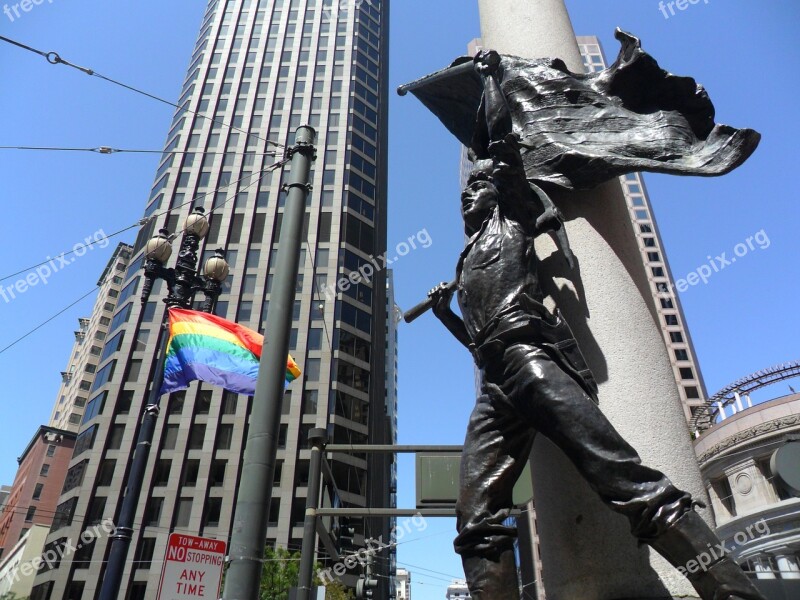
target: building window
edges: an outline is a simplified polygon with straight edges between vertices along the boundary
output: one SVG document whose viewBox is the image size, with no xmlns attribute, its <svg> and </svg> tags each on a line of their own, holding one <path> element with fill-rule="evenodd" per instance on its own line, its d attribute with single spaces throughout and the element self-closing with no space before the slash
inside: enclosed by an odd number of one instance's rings
<svg viewBox="0 0 800 600">
<path fill-rule="evenodd" d="M 223 486 L 224 483 L 227 461 L 223 460 L 214 460 L 212 463 L 210 475 L 209 479 L 209 483 L 212 487 L 217 486 Z"/>
<path fill-rule="evenodd" d="M 109 436 L 108 449 L 113 450 L 120 449 L 121 447 L 123 437 L 125 428 L 125 424 L 116 424 L 112 426 Z"/>
<path fill-rule="evenodd" d="M 212 398 L 212 390 L 202 390 L 197 394 L 196 407 L 196 414 L 208 414 L 210 409 Z"/>
<path fill-rule="evenodd" d="M 159 525 L 164 502 L 164 497 L 151 497 L 146 506 L 143 525 L 148 526 L 152 526 L 156 527 Z"/>
<path fill-rule="evenodd" d="M 318 390 L 305 390 L 303 396 L 303 414 L 316 414 L 318 405 Z"/>
<path fill-rule="evenodd" d="M 146 597 L 147 583 L 143 582 L 136 582 L 131 585 L 129 594 L 127 600 L 145 600 Z"/>
<path fill-rule="evenodd" d="M 100 497 L 96 496 L 90 501 L 84 526 L 92 525 L 101 523 L 103 520 L 107 497 Z"/>
<path fill-rule="evenodd" d="M 684 388 L 686 393 L 687 399 L 699 399 L 699 393 L 697 387 L 693 386 L 687 386 Z"/>
<path fill-rule="evenodd" d="M 307 350 L 320 350 L 322 346 L 322 328 L 311 328 L 309 331 L 307 341 Z"/>
<path fill-rule="evenodd" d="M 233 424 L 222 424 L 219 429 L 216 441 L 217 450 L 227 450 L 231 448 L 233 435 Z"/>
<path fill-rule="evenodd" d="M 175 448 L 179 429 L 179 425 L 168 425 L 165 429 L 164 435 L 163 450 L 172 450 Z"/>
<path fill-rule="evenodd" d="M 168 407 L 168 414 L 181 414 L 183 410 L 184 403 L 185 397 L 185 391 L 184 391 L 174 393 L 169 396 Z"/>
<path fill-rule="evenodd" d="M 102 486 L 107 486 L 111 484 L 114 476 L 117 461 L 114 459 L 105 459 L 101 464 L 97 477 L 97 485 Z"/>
<path fill-rule="evenodd" d="M 163 486 L 168 485 L 171 467 L 171 459 L 160 459 L 156 464 L 153 479 L 153 485 L 158 486 Z"/>
<path fill-rule="evenodd" d="M 77 436 L 73 452 L 73 459 L 87 450 L 92 449 L 98 428 L 97 424 L 92 426 L 84 430 Z"/>
<path fill-rule="evenodd" d="M 54 531 L 62 527 L 72 524 L 75 510 L 77 504 L 78 498 L 74 497 L 58 505 L 53 520 L 51 531 Z"/>
<path fill-rule="evenodd" d="M 143 538 L 137 548 L 134 558 L 134 569 L 149 569 L 151 566 L 152 558 L 154 553 L 156 538 Z"/>
<path fill-rule="evenodd" d="M 62 490 L 62 494 L 66 493 L 71 490 L 81 485 L 82 485 L 87 465 L 88 467 L 88 459 L 76 464 L 68 470 L 65 479 L 64 485 Z"/>
<path fill-rule="evenodd" d="M 192 487 L 196 485 L 198 479 L 200 466 L 200 461 L 195 459 L 186 461 L 185 469 L 183 473 L 182 485 L 186 487 Z"/>
<path fill-rule="evenodd" d="M 670 315 L 665 315 L 665 322 L 667 326 L 678 326 L 678 320 L 676 315 L 672 314 Z"/>
<path fill-rule="evenodd" d="M 194 498 L 180 498 L 176 512 L 176 518 L 175 527 L 188 527 L 190 520 L 192 506 L 194 502 Z"/>
<path fill-rule="evenodd" d="M 132 403 L 134 394 L 134 391 L 128 390 L 123 390 L 120 395 L 117 406 L 117 410 L 118 414 L 129 414 Z"/>
<path fill-rule="evenodd" d="M 50 446 L 49 444 L 46 452 L 46 456 L 49 457 L 53 457 L 55 453 L 56 449 L 56 446 L 51 444 Z"/>
<path fill-rule="evenodd" d="M 682 379 L 687 380 L 689 380 L 694 379 L 694 375 L 693 370 L 691 367 L 683 367 L 679 369 L 680 373 Z"/>
<path fill-rule="evenodd" d="M 238 397 L 236 393 L 226 391 L 223 393 L 221 414 L 225 415 L 232 414 L 236 414 L 237 399 Z"/>
<path fill-rule="evenodd" d="M 215 527 L 219 525 L 220 517 L 221 514 L 222 498 L 216 497 L 210 497 L 207 502 L 204 521 L 204 527 Z"/>
<path fill-rule="evenodd" d="M 49 472 L 50 466 L 49 464 L 43 464 L 40 470 L 40 476 L 45 477 L 47 476 Z"/>
<path fill-rule="evenodd" d="M 25 521 L 30 523 L 33 519 L 36 512 L 36 506 L 29 506 L 25 517 Z"/>
<path fill-rule="evenodd" d="M 206 429 L 206 425 L 201 425 L 195 424 L 191 429 L 189 439 L 188 450 L 202 450 L 205 436 Z"/>
<path fill-rule="evenodd" d="M 687 350 L 683 349 L 677 349 L 673 352 L 675 352 L 675 356 L 677 360 L 682 361 L 688 361 L 689 359 L 688 353 Z"/>
<path fill-rule="evenodd" d="M 670 332 L 670 338 L 671 342 L 676 343 L 682 343 L 684 340 L 681 332 Z"/>
<path fill-rule="evenodd" d="M 44 485 L 43 483 L 36 483 L 34 491 L 32 497 L 33 500 L 40 500 Z"/>
</svg>

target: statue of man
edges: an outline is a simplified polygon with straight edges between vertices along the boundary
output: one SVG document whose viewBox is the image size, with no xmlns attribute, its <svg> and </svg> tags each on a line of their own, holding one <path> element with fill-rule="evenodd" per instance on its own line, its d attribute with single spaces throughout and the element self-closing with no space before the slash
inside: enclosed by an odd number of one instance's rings
<svg viewBox="0 0 800 600">
<path fill-rule="evenodd" d="M 539 432 L 558 445 L 606 505 L 628 518 L 633 536 L 648 544 L 688 576 L 703 600 L 764 600 L 735 562 L 721 555 L 706 569 L 691 574 L 685 566 L 718 545 L 720 540 L 694 510 L 690 494 L 675 487 L 665 474 L 643 465 L 637 452 L 621 437 L 596 404 L 596 385 L 565 322 L 544 307 L 533 239 L 559 225 L 543 191 L 528 182 L 517 136 L 508 133 L 498 140 L 504 118 L 503 98 L 492 75 L 500 62 L 493 52 L 476 56 L 476 68 L 484 79 L 486 121 L 491 142 L 487 146 L 490 159 L 478 162 L 462 194 L 462 214 L 468 241 L 456 267 L 456 287 L 443 284 L 430 291 L 434 313 L 454 336 L 469 349 L 482 373 L 482 391 L 470 418 L 463 450 L 455 548 L 461 557 L 473 600 L 513 600 L 519 597 L 513 547 L 515 530 L 503 524 L 512 509 L 512 489 L 529 458 L 535 434 Z M 463 320 L 449 306 L 456 291 Z"/>
</svg>

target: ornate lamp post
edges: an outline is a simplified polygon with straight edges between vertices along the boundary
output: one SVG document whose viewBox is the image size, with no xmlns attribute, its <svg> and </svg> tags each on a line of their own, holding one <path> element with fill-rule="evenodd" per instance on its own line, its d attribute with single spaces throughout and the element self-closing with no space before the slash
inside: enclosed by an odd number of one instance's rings
<svg viewBox="0 0 800 600">
<path fill-rule="evenodd" d="M 145 250 L 145 279 L 140 300 L 143 304 L 148 301 L 155 279 L 166 280 L 169 292 L 164 301 L 168 307 L 191 308 L 196 292 L 203 292 L 205 299 L 202 310 L 211 313 L 222 290 L 222 284 L 229 272 L 229 266 L 224 258 L 224 252 L 220 249 L 205 263 L 204 276 L 199 275 L 196 267 L 198 260 L 197 252 L 200 242 L 209 230 L 208 220 L 203 209 L 198 207 L 187 218 L 175 268 L 164 267 L 172 252 L 170 231 L 163 229 L 146 243 Z M 101 589 L 100 600 L 114 600 L 119 592 L 126 559 L 133 533 L 133 521 L 141 490 L 157 419 L 159 413 L 160 389 L 162 384 L 168 334 L 168 314 L 166 310 L 160 329 L 157 350 L 158 359 L 137 441 L 120 513 L 108 558 L 108 565 Z"/>
</svg>

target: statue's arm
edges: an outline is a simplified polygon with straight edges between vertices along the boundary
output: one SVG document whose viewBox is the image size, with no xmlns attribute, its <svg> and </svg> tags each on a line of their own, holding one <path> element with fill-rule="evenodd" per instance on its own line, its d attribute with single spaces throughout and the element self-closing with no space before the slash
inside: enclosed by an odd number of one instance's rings
<svg viewBox="0 0 800 600">
<path fill-rule="evenodd" d="M 454 313 L 450 306 L 454 290 L 448 284 L 444 283 L 432 289 L 428 295 L 436 300 L 433 306 L 433 313 L 456 339 L 469 350 L 472 342 L 467 330 L 463 320 Z"/>
</svg>

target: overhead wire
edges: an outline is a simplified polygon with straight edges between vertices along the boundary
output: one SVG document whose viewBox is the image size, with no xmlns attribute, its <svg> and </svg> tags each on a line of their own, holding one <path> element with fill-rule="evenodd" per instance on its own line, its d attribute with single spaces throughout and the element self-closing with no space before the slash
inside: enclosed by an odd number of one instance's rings
<svg viewBox="0 0 800 600">
<path fill-rule="evenodd" d="M 197 195 L 180 204 L 142 219 L 124 228 L 100 238 L 87 242 L 81 242 L 78 246 L 86 248 L 113 238 L 129 230 L 146 225 L 153 219 L 163 216 L 211 195 L 235 185 L 247 178 L 251 178 L 255 175 L 251 173 L 227 184 Z M 71 250 L 63 252 L 53 257 L 48 256 L 46 260 L 1 277 L 0 282 L 33 270 L 52 261 L 69 256 L 79 249 L 74 246 Z M 260 182 L 266 172 L 274 170 L 287 163 L 289 159 L 283 159 L 262 169 L 256 182 Z M 213 206 L 209 214 L 213 214 L 213 211 L 229 202 L 233 196 L 218 206 Z M 252 183 L 242 189 L 247 189 L 253 185 Z M 176 235 L 184 231 L 180 230 Z"/>
<path fill-rule="evenodd" d="M 88 75 L 93 76 L 133 92 L 186 112 L 238 132 L 243 133 L 249 137 L 254 137 L 277 148 L 285 149 L 285 145 L 268 139 L 217 119 L 187 108 L 150 93 L 101 74 L 92 69 L 72 63 L 64 59 L 56 52 L 45 52 L 0 35 L 0 40 L 41 56 L 46 59 L 48 63 L 54 65 L 61 64 L 75 69 Z"/>
<path fill-rule="evenodd" d="M 31 146 L 0 146 L 0 150 L 46 151 L 69 152 L 88 152 L 107 155 L 121 153 L 158 154 L 166 155 L 177 154 L 189 154 L 214 155 L 218 154 L 231 155 L 266 156 L 277 156 L 278 152 L 251 152 L 245 151 L 241 152 L 231 151 L 197 150 L 188 149 L 186 150 L 156 150 L 134 149 L 124 149 L 102 146 L 91 148 L 55 147 Z"/>
<path fill-rule="evenodd" d="M 31 330 L 0 350 L 0 355 L 2 354 L 46 325 L 71 308 L 92 294 L 97 292 L 100 286 L 95 286 L 93 289 L 65 307 L 43 322 Z"/>
</svg>

